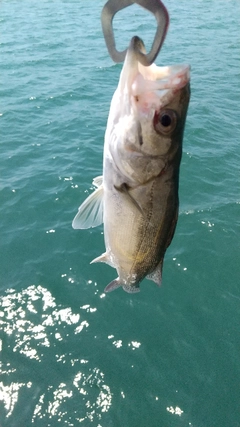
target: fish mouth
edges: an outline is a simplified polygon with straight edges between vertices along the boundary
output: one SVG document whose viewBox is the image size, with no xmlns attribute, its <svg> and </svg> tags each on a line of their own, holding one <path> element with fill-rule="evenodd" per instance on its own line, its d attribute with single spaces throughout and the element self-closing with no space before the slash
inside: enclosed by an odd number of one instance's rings
<svg viewBox="0 0 240 427">
<path fill-rule="evenodd" d="M 119 82 L 118 90 L 124 97 L 124 102 L 126 102 L 128 97 L 129 103 L 137 109 L 138 113 L 147 114 L 153 110 L 158 110 L 171 102 L 177 92 L 186 86 L 190 80 L 190 66 L 187 64 L 182 64 L 167 66 L 158 66 L 154 63 L 149 66 L 142 65 L 139 61 L 139 54 L 147 52 L 143 42 L 139 37 L 135 36 L 132 39 L 126 55 Z"/>
</svg>

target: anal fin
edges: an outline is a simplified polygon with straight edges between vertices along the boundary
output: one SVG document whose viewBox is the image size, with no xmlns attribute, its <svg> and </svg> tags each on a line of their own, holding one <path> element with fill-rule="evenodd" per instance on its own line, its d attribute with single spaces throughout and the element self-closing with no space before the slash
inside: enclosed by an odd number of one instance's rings
<svg viewBox="0 0 240 427">
<path fill-rule="evenodd" d="M 107 264 L 114 268 L 115 268 L 115 266 L 113 262 L 110 258 L 107 252 L 106 252 L 102 254 L 91 261 L 90 264 L 96 263 L 98 262 L 102 262 Z"/>
</svg>

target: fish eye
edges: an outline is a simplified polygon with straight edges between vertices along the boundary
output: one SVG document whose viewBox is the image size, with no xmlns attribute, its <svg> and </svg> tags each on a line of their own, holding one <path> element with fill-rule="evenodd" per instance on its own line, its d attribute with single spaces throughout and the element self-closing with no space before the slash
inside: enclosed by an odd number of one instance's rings
<svg viewBox="0 0 240 427">
<path fill-rule="evenodd" d="M 154 120 L 153 124 L 154 124 L 155 131 L 162 134 L 168 134 L 173 132 L 176 127 L 177 123 L 177 113 L 173 110 L 168 109 L 159 112 L 155 112 Z"/>
<path fill-rule="evenodd" d="M 170 115 L 166 114 L 165 114 L 160 117 L 160 121 L 161 125 L 165 127 L 169 127 L 171 124 L 172 120 Z"/>
</svg>

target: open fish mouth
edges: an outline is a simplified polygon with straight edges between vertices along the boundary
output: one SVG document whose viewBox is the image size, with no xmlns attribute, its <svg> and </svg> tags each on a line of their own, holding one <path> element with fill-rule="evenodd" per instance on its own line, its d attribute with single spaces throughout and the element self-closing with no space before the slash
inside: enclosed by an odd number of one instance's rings
<svg viewBox="0 0 240 427">
<path fill-rule="evenodd" d="M 137 106 L 139 113 L 145 114 L 149 113 L 149 110 L 158 110 L 171 102 L 177 91 L 181 89 L 189 83 L 190 79 L 190 66 L 186 64 L 182 64 L 167 66 L 158 66 L 154 63 L 147 67 L 141 64 L 138 59 L 138 51 L 145 52 L 145 47 L 143 42 L 139 37 L 135 36 L 132 39 L 128 50 L 126 56 L 121 74 L 119 84 L 117 90 L 123 92 L 123 98 L 124 102 L 134 102 Z"/>
</svg>

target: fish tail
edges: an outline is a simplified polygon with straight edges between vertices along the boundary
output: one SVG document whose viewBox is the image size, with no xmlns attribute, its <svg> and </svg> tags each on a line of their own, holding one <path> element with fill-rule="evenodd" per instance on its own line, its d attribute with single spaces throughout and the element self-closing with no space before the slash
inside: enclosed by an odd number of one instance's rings
<svg viewBox="0 0 240 427">
<path fill-rule="evenodd" d="M 140 290 L 139 286 L 134 286 L 129 284 L 125 284 L 121 283 L 119 277 L 116 279 L 115 279 L 111 282 L 105 287 L 104 292 L 109 293 L 107 292 L 111 292 L 118 288 L 122 286 L 125 292 L 126 291 L 128 293 L 136 293 L 140 291 Z"/>
<path fill-rule="evenodd" d="M 136 293 L 140 292 L 140 287 L 138 287 L 140 286 L 126 285 L 127 284 L 123 285 L 124 292 L 125 290 L 128 293 Z"/>
</svg>

